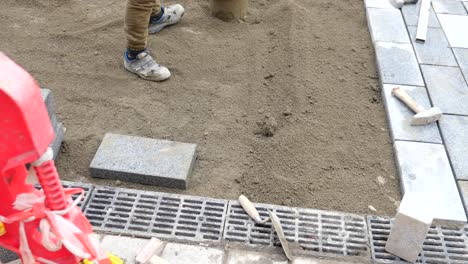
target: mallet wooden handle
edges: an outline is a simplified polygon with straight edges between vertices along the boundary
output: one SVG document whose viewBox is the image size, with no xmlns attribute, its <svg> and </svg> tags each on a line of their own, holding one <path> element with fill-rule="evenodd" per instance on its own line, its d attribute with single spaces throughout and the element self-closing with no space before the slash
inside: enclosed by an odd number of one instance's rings
<svg viewBox="0 0 468 264">
<path fill-rule="evenodd" d="M 416 113 L 419 113 L 425 110 L 425 109 L 418 105 L 417 102 L 412 99 L 404 90 L 399 87 L 397 87 L 392 89 L 392 95 L 393 95 L 403 102 L 411 109 Z"/>
</svg>

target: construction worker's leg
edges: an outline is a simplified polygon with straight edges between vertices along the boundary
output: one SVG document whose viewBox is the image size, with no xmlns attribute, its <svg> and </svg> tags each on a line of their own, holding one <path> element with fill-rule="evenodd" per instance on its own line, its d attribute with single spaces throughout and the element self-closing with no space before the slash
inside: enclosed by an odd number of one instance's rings
<svg viewBox="0 0 468 264">
<path fill-rule="evenodd" d="M 149 53 L 147 49 L 148 27 L 149 29 L 150 18 L 154 8 L 157 8 L 158 0 L 128 0 L 127 4 L 125 20 L 125 29 L 127 37 L 127 49 L 124 55 L 124 65 L 125 69 L 145 79 L 155 81 L 162 81 L 167 79 L 171 76 L 169 70 L 165 67 L 158 64 Z"/>
<path fill-rule="evenodd" d="M 131 51 L 141 51 L 145 49 L 147 45 L 148 30 L 150 18 L 154 8 L 156 8 L 157 0 L 128 0 L 127 3 L 125 18 L 125 28 L 127 39 L 127 47 L 131 54 Z"/>
<path fill-rule="evenodd" d="M 152 11 L 151 18 L 154 19 L 159 17 L 159 18 L 161 17 L 163 13 L 161 7 L 162 7 L 161 4 L 160 0 L 155 0 L 155 2 L 156 2 L 154 7 Z"/>
</svg>

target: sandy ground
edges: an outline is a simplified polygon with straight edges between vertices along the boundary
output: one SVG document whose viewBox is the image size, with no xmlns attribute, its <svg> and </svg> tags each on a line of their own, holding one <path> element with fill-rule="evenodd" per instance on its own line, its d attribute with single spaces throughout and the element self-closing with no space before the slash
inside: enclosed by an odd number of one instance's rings
<svg viewBox="0 0 468 264">
<path fill-rule="evenodd" d="M 58 166 L 62 179 L 114 185 L 113 181 L 96 180 L 89 177 L 88 167 L 104 133 L 111 132 L 197 143 L 199 147 L 199 157 L 188 190 L 182 191 L 130 184 L 126 185 L 135 188 L 234 199 L 242 193 L 259 202 L 369 214 L 369 204 L 377 209 L 377 214 L 393 214 L 400 197 L 383 106 L 380 100 L 377 76 L 362 0 L 251 0 L 250 14 L 246 22 L 225 23 L 210 16 L 206 0 L 184 1 L 187 13 L 183 22 L 150 38 L 150 47 L 160 63 L 168 66 L 173 74 L 172 80 L 164 83 L 155 83 L 141 80 L 123 69 L 121 56 L 125 47 L 123 28 L 124 0 L 2 0 L 0 11 L 0 48 L 33 74 L 43 87 L 51 88 L 55 97 L 57 114 L 68 129 Z M 273 137 L 266 137 L 259 133 L 259 127 L 266 124 Z"/>
</svg>

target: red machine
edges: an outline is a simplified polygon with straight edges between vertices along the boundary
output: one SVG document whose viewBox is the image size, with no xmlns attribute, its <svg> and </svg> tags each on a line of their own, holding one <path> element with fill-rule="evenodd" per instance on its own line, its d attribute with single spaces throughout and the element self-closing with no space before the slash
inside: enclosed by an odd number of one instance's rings
<svg viewBox="0 0 468 264">
<path fill-rule="evenodd" d="M 92 232 L 92 228 L 85 216 L 76 205 L 80 200 L 72 201 L 71 195 L 79 193 L 83 196 L 83 189 L 64 189 L 61 185 L 58 174 L 56 170 L 51 151 L 48 147 L 55 136 L 38 86 L 32 77 L 25 71 L 2 53 L 0 53 L 0 246 L 9 249 L 18 253 L 25 264 L 44 263 L 48 264 L 55 263 L 65 264 L 88 263 L 110 264 L 122 262 L 117 258 L 105 254 L 95 245 L 91 241 L 89 236 Z M 27 172 L 26 164 L 31 164 L 43 191 L 36 190 L 32 185 L 26 183 Z"/>
</svg>

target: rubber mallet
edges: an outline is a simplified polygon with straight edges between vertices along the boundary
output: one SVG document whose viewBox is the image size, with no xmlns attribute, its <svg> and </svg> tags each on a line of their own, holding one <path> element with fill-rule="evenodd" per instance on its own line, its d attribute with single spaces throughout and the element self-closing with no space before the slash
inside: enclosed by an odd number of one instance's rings
<svg viewBox="0 0 468 264">
<path fill-rule="evenodd" d="M 392 89 L 392 95 L 396 97 L 407 105 L 410 109 L 416 113 L 411 121 L 411 125 L 416 126 L 422 125 L 426 125 L 438 121 L 442 116 L 442 111 L 437 107 L 433 107 L 427 110 L 417 104 L 416 101 L 411 98 L 404 90 L 398 87 Z"/>
</svg>

